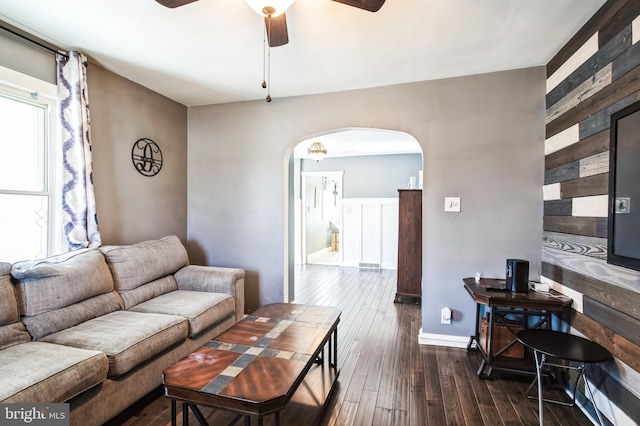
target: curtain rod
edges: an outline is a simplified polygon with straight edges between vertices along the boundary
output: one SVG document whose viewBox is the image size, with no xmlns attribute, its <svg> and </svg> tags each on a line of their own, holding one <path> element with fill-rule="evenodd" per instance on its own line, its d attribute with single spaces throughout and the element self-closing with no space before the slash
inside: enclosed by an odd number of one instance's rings
<svg viewBox="0 0 640 426">
<path fill-rule="evenodd" d="M 7 32 L 41 48 L 53 54 L 59 54 L 68 57 L 68 52 L 65 51 L 54 46 L 55 48 L 51 47 L 43 42 L 37 40 L 32 38 L 24 32 L 0 20 L 0 29 L 1 29 Z"/>
</svg>

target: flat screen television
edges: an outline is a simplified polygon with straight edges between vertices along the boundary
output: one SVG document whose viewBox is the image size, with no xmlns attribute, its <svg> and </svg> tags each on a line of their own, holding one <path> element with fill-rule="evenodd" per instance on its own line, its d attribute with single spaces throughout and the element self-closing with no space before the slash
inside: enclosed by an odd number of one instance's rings
<svg viewBox="0 0 640 426">
<path fill-rule="evenodd" d="M 611 115 L 610 138 L 609 199 L 608 212 L 608 246 L 607 261 L 612 264 L 629 268 L 640 271 L 640 101 L 638 101 Z"/>
</svg>

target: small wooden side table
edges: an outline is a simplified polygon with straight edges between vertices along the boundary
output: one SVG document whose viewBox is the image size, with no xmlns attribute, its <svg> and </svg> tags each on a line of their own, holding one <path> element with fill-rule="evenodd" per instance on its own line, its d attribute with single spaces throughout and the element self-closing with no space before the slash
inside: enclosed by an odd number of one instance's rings
<svg viewBox="0 0 640 426">
<path fill-rule="evenodd" d="M 539 424 L 543 426 L 543 401 L 569 406 L 575 406 L 576 391 L 581 379 L 584 379 L 585 387 L 594 406 L 600 425 L 604 425 L 601 415 L 597 407 L 589 384 L 585 376 L 585 368 L 587 364 L 605 362 L 612 358 L 610 352 L 599 344 L 581 337 L 562 332 L 545 329 L 530 329 L 521 331 L 516 335 L 519 341 L 533 350 L 536 366 L 536 377 L 527 390 L 527 398 L 530 389 L 534 384 L 538 384 L 538 394 Z M 575 385 L 572 402 L 568 403 L 556 400 L 542 399 L 541 375 L 545 365 L 560 368 L 573 369 L 579 372 Z M 577 363 L 577 366 L 547 363 L 547 357 L 553 357 Z"/>
<path fill-rule="evenodd" d="M 506 284 L 504 279 L 481 278 L 477 283 L 474 277 L 463 279 L 465 289 L 473 299 L 476 304 L 476 324 L 474 334 L 470 338 L 466 350 L 479 350 L 484 357 L 477 374 L 483 379 L 490 378 L 493 370 L 497 370 L 534 375 L 535 369 L 531 360 L 500 360 L 499 355 L 516 341 L 517 331 L 513 329 L 506 317 L 519 317 L 523 329 L 551 328 L 552 314 L 563 315 L 569 311 L 572 303 L 572 299 L 552 290 L 546 293 L 531 291 L 524 293 L 514 293 L 506 290 Z M 488 336 L 487 351 L 483 350 L 479 336 L 482 306 L 490 309 L 491 313 L 488 326 Z M 512 338 L 510 342 L 503 348 L 497 348 L 493 339 L 495 324 L 502 324 L 507 328 Z M 533 324 L 528 323 L 530 318 L 539 320 Z"/>
</svg>

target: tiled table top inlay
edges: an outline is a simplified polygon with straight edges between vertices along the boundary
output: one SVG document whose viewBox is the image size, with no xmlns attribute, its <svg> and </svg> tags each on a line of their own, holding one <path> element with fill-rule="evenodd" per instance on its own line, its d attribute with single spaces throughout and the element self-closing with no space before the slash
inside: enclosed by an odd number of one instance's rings
<svg viewBox="0 0 640 426">
<path fill-rule="evenodd" d="M 281 304 L 277 318 L 268 306 L 257 311 L 260 315 L 249 316 L 190 355 L 165 371 L 165 385 L 176 386 L 212 395 L 216 395 L 258 402 L 277 397 L 291 387 L 319 348 L 319 343 L 327 337 L 327 331 L 334 326 L 340 311 L 314 306 Z M 256 378 L 270 386 L 261 386 L 259 391 L 255 385 Z M 282 306 L 286 307 L 282 313 Z"/>
</svg>

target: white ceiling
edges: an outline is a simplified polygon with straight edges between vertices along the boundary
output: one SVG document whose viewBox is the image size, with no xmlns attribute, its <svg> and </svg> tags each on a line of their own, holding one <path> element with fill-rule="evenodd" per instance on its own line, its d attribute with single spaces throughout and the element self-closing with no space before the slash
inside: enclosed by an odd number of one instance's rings
<svg viewBox="0 0 640 426">
<path fill-rule="evenodd" d="M 290 44 L 271 50 L 271 96 L 275 98 L 346 90 L 536 66 L 546 64 L 553 56 L 605 1 L 597 0 L 388 0 L 379 12 L 371 13 L 327 0 L 297 0 L 287 11 Z M 263 76 L 263 21 L 243 0 L 203 0 L 175 9 L 165 8 L 153 0 L 0 0 L 0 18 L 66 49 L 78 49 L 106 68 L 187 106 L 263 99 L 267 92 L 260 87 Z"/>
</svg>

